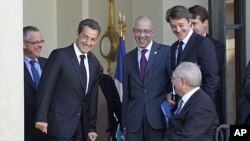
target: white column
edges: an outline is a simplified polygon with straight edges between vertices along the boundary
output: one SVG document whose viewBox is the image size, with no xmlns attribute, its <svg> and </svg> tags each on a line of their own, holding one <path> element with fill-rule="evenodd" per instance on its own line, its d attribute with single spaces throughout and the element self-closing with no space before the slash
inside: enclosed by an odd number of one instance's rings
<svg viewBox="0 0 250 141">
<path fill-rule="evenodd" d="M 1 0 L 0 3 L 0 141 L 24 141 L 24 107 L 23 70 L 23 50 L 22 39 L 23 17 L 23 0 Z"/>
</svg>

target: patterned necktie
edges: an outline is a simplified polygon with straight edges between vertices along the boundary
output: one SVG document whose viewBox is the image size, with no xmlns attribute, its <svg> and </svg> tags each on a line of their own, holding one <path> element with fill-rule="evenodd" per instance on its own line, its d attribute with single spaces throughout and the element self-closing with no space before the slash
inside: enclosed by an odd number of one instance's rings
<svg viewBox="0 0 250 141">
<path fill-rule="evenodd" d="M 183 101 L 181 98 L 178 102 L 177 108 L 174 114 L 179 114 L 180 113 Z"/>
<path fill-rule="evenodd" d="M 178 45 L 178 49 L 176 50 L 178 50 L 177 57 L 176 66 L 180 63 L 180 59 L 182 54 L 182 45 L 185 43 L 182 41 L 180 41 Z"/>
<path fill-rule="evenodd" d="M 30 62 L 31 66 L 31 70 L 33 78 L 33 81 L 36 88 L 37 88 L 39 83 L 40 78 L 40 74 L 39 76 L 37 69 L 36 70 L 35 65 L 36 61 L 35 60 L 31 60 Z"/>
<path fill-rule="evenodd" d="M 142 81 L 144 78 L 144 77 L 146 69 L 147 64 L 147 60 L 145 56 L 145 54 L 147 51 L 147 49 L 143 49 L 141 52 L 140 67 L 140 74 Z"/>
</svg>

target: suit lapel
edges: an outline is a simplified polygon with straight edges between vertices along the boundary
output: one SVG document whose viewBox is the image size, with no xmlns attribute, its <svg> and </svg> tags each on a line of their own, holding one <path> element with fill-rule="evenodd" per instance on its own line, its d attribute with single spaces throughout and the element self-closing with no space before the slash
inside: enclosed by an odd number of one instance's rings
<svg viewBox="0 0 250 141">
<path fill-rule="evenodd" d="M 174 70 L 176 65 L 175 66 L 176 58 L 176 51 L 178 43 L 178 41 L 177 41 L 172 45 L 171 50 L 171 67 L 172 71 L 171 69 L 172 72 Z"/>
<path fill-rule="evenodd" d="M 201 90 L 199 88 L 188 100 L 186 104 L 184 106 L 181 111 L 183 110 L 184 111 L 188 106 L 189 108 L 189 106 L 196 97 L 197 97 Z"/>
<path fill-rule="evenodd" d="M 70 46 L 70 53 L 72 58 L 71 59 L 72 65 L 73 63 L 74 68 L 76 71 L 80 82 L 83 88 L 83 92 L 87 91 L 85 90 L 86 88 L 83 78 L 81 73 L 82 73 L 80 69 L 79 63 L 76 55 L 74 51 L 73 44 Z"/>
<path fill-rule="evenodd" d="M 94 80 L 95 76 L 94 77 L 94 73 L 95 69 L 94 71 L 94 65 L 93 60 L 94 62 L 92 54 L 91 53 L 91 52 L 88 53 L 88 57 L 89 71 L 89 84 L 92 84 Z M 90 88 L 89 86 L 88 89 L 87 94 L 89 92 Z"/>
<path fill-rule="evenodd" d="M 24 62 L 24 80 L 25 78 L 27 82 L 35 89 L 35 85 L 34 85 L 32 77 L 26 65 L 25 64 Z"/>
<path fill-rule="evenodd" d="M 143 84 L 142 83 L 140 75 L 138 60 L 138 48 L 134 49 L 131 53 L 132 53 L 132 57 L 129 59 L 132 59 L 127 62 L 131 62 L 131 69 L 135 71 L 130 74 L 135 74 L 134 77 L 136 81 L 137 79 L 138 83 L 139 83 Z M 127 68 L 130 69 L 130 66 Z"/>
<path fill-rule="evenodd" d="M 149 70 L 152 66 L 154 62 L 155 58 L 157 54 L 157 50 L 159 46 L 159 45 L 154 42 L 153 42 L 150 53 L 148 60 L 148 63 L 146 69 L 145 75 L 146 77 Z"/>
<path fill-rule="evenodd" d="M 41 59 L 43 58 L 38 57 L 38 61 L 41 68 L 41 70 L 43 70 L 45 66 L 45 62 L 46 64 L 45 60 Z"/>
<path fill-rule="evenodd" d="M 189 52 L 193 52 L 191 51 L 197 47 L 195 46 L 194 45 L 196 37 L 196 33 L 194 31 L 193 33 L 189 39 L 183 51 L 181 56 L 180 61 L 181 63 L 184 59 L 185 60 L 186 57 L 188 57 Z"/>
</svg>

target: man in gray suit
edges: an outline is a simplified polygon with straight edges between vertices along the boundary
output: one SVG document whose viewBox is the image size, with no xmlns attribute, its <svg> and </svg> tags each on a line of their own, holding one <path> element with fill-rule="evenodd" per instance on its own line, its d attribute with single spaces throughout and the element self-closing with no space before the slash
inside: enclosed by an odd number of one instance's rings
<svg viewBox="0 0 250 141">
<path fill-rule="evenodd" d="M 162 141 L 214 141 L 214 136 L 215 130 L 219 124 L 217 115 L 214 103 L 208 95 L 200 88 L 202 77 L 200 69 L 198 65 L 191 62 L 182 62 L 175 70 L 172 75 L 172 82 L 175 87 L 176 92 L 181 98 L 178 103 L 177 109 L 174 113 L 174 115 L 170 118 L 169 123 L 169 127 L 166 133 L 166 138 Z"/>
<path fill-rule="evenodd" d="M 135 24 L 133 30 L 134 37 L 138 45 L 134 50 L 125 55 L 123 65 L 123 93 L 122 116 L 122 124 L 125 136 L 126 141 L 159 141 L 163 139 L 165 134 L 166 126 L 165 120 L 162 112 L 160 104 L 164 101 L 167 92 L 171 91 L 170 78 L 171 74 L 170 47 L 165 45 L 160 44 L 152 40 L 154 32 L 152 21 L 148 17 L 143 16 L 136 18 Z"/>
</svg>

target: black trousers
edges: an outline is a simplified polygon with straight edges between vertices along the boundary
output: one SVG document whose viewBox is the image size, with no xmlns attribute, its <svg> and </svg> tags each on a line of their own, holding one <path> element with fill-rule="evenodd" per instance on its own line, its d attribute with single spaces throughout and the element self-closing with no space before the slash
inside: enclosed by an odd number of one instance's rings
<svg viewBox="0 0 250 141">
<path fill-rule="evenodd" d="M 81 120 L 80 120 L 78 124 L 77 128 L 72 138 L 66 139 L 68 138 L 61 138 L 49 136 L 49 141 L 87 141 L 87 139 L 85 139 L 84 134 L 83 126 L 81 125 L 83 125 Z M 81 119 L 83 118 L 79 118 Z"/>
</svg>

